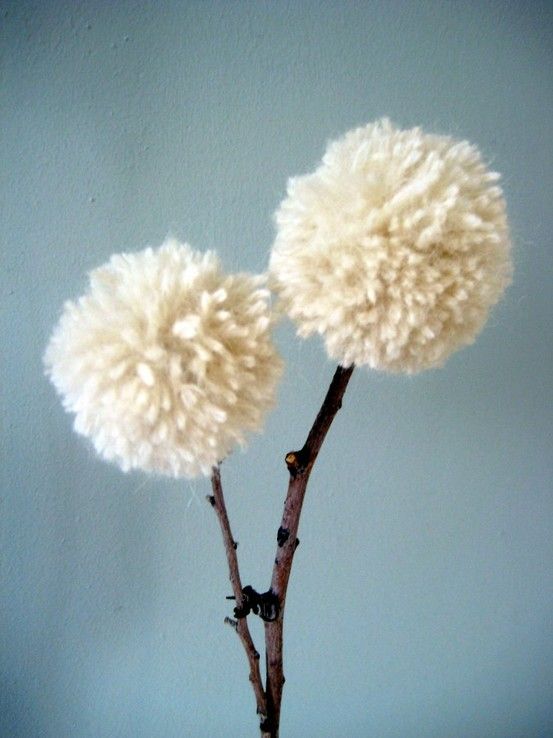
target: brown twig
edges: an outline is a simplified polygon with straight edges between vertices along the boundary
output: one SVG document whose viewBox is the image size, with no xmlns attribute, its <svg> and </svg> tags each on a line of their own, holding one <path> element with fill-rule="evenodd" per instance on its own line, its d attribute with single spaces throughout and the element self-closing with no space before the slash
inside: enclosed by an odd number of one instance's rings
<svg viewBox="0 0 553 738">
<path fill-rule="evenodd" d="M 238 609 L 242 606 L 243 592 L 236 550 L 237 545 L 232 535 L 223 493 L 219 466 L 212 468 L 211 480 L 213 495 L 208 496 L 208 500 L 216 512 L 220 525 L 223 537 L 229 571 L 229 577 Z M 259 662 L 260 656 L 254 645 L 247 622 L 247 618 L 243 617 L 235 620 L 226 617 L 225 622 L 231 625 L 236 631 L 244 648 L 249 663 L 250 671 L 249 677 L 255 696 L 261 727 L 266 723 L 267 715 L 267 702 L 261 676 Z"/>
<path fill-rule="evenodd" d="M 231 582 L 239 616 L 235 619 L 228 618 L 224 619 L 239 635 L 250 665 L 250 679 L 255 695 L 260 722 L 261 738 L 278 738 L 282 692 L 284 683 L 283 664 L 283 620 L 286 595 L 294 554 L 299 542 L 297 535 L 302 506 L 310 474 L 321 447 L 334 418 L 341 407 L 343 397 L 354 367 L 345 368 L 338 366 L 319 412 L 301 450 L 287 454 L 285 459 L 290 476 L 281 524 L 277 536 L 277 548 L 270 589 L 267 594 L 276 602 L 276 618 L 265 622 L 266 669 L 266 689 L 264 690 L 259 667 L 259 654 L 255 647 L 243 612 L 246 601 L 241 581 L 236 551 L 237 545 L 232 535 L 223 493 L 219 467 L 213 467 L 211 479 L 213 494 L 207 498 L 217 514 L 222 531 Z"/>
<path fill-rule="evenodd" d="M 290 475 L 288 489 L 281 524 L 277 537 L 277 549 L 270 588 L 279 602 L 279 613 L 275 621 L 265 623 L 266 673 L 266 699 L 267 719 L 265 727 L 270 738 L 278 738 L 282 694 L 284 682 L 283 663 L 283 620 L 286 595 L 294 554 L 299 542 L 297 535 L 302 506 L 310 474 L 318 454 L 334 418 L 341 406 L 343 397 L 354 367 L 345 368 L 338 366 L 320 410 L 301 451 L 287 453 L 286 462 Z"/>
</svg>

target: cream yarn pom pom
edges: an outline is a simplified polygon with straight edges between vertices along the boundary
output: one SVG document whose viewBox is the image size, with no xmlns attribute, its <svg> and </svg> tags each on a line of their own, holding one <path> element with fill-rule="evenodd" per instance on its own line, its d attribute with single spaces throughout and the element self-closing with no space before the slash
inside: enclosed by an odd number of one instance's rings
<svg viewBox="0 0 553 738">
<path fill-rule="evenodd" d="M 276 215 L 278 231 L 270 262 L 271 285 L 280 297 L 281 306 L 297 324 L 300 336 L 320 333 L 324 338 L 329 356 L 345 365 L 364 364 L 377 369 L 411 373 L 441 365 L 452 352 L 472 342 L 485 323 L 489 310 L 499 299 L 511 279 L 510 248 L 504 201 L 496 182 L 500 175 L 487 171 L 475 146 L 443 136 L 424 134 L 420 129 L 398 130 L 387 119 L 349 132 L 341 139 L 330 144 L 321 165 L 313 174 L 289 180 L 287 195 Z"/>
<path fill-rule="evenodd" d="M 227 455 L 237 443 L 244 443 L 244 432 L 259 429 L 266 411 L 272 406 L 282 363 L 271 341 L 268 291 L 260 287 L 260 278 L 244 274 L 225 276 L 214 253 L 196 253 L 187 245 L 170 240 L 157 250 L 147 249 L 139 253 L 114 255 L 107 264 L 90 273 L 90 292 L 74 303 L 68 301 L 45 354 L 46 371 L 63 399 L 65 409 L 75 413 L 75 430 L 91 438 L 97 451 L 105 458 L 116 461 L 124 470 L 139 468 L 176 476 L 209 474 L 212 466 Z"/>
</svg>

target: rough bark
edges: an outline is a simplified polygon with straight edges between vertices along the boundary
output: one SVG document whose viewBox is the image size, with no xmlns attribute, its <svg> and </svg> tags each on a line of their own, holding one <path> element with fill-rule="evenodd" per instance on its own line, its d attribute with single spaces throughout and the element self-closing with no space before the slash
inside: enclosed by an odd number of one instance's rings
<svg viewBox="0 0 553 738">
<path fill-rule="evenodd" d="M 207 498 L 216 513 L 221 527 L 229 571 L 229 577 L 232 587 L 237 607 L 241 607 L 243 598 L 242 587 L 236 550 L 237 545 L 233 537 L 227 512 L 224 498 L 219 466 L 213 468 L 211 479 L 213 494 Z M 249 677 L 255 696 L 258 714 L 262 725 L 266 719 L 267 714 L 266 697 L 262 681 L 259 662 L 260 656 L 255 646 L 248 627 L 247 618 L 234 619 L 226 618 L 225 622 L 231 625 L 236 631 L 244 648 L 249 664 L 250 672 Z"/>
<path fill-rule="evenodd" d="M 299 543 L 297 535 L 300 517 L 307 486 L 312 469 L 325 438 L 334 418 L 341 407 L 343 397 L 354 367 L 345 368 L 338 366 L 320 410 L 301 450 L 287 454 L 285 460 L 290 474 L 288 489 L 281 522 L 277 537 L 277 547 L 271 583 L 271 589 L 278 599 L 279 605 L 279 613 L 275 621 L 265 622 L 266 671 L 267 725 L 270 738 L 278 738 L 283 685 L 285 680 L 283 669 L 283 627 L 286 596 L 294 555 Z"/>
<path fill-rule="evenodd" d="M 255 695 L 260 723 L 261 738 L 278 738 L 284 677 L 283 668 L 283 623 L 287 589 L 295 552 L 299 542 L 297 536 L 301 511 L 310 474 L 322 445 L 334 418 L 341 407 L 343 397 L 354 367 L 345 368 L 338 366 L 322 405 L 304 444 L 300 450 L 288 453 L 285 458 L 289 474 L 289 483 L 281 523 L 277 535 L 277 548 L 269 591 L 262 596 L 276 603 L 276 617 L 269 621 L 265 618 L 266 681 L 264 689 L 259 666 L 259 654 L 255 647 L 247 624 L 248 600 L 241 583 L 235 542 L 231 530 L 224 499 L 219 467 L 214 467 L 211 478 L 213 493 L 208 499 L 217 514 L 222 531 L 233 592 L 239 617 L 225 619 L 237 632 L 246 653 L 250 668 L 250 679 Z"/>
</svg>

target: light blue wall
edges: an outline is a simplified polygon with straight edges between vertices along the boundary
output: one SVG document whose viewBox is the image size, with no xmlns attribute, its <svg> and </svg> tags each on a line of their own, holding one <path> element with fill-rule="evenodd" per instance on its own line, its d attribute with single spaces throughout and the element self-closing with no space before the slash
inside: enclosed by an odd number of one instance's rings
<svg viewBox="0 0 553 738">
<path fill-rule="evenodd" d="M 0 1 L 1 77 L 2 415 L 2 613 L 0 734 L 10 738 L 209 738 L 258 735 L 244 656 L 232 632 L 223 626 L 229 589 L 217 524 L 206 502 L 208 482 L 180 483 L 120 472 L 94 458 L 42 374 L 41 354 L 64 301 L 86 289 L 86 272 L 115 252 L 159 244 L 169 231 L 203 249 L 216 247 L 228 269 L 264 271 L 273 234 L 272 213 L 285 193 L 286 177 L 313 169 L 328 139 L 378 117 L 471 139 L 503 175 L 516 247 L 516 280 L 476 345 L 455 356 L 445 369 L 407 380 L 358 370 L 312 480 L 288 602 L 283 738 L 541 738 L 553 735 L 552 270 L 553 14 L 550 2 L 166 2 Z M 288 368 L 267 432 L 223 467 L 245 581 L 263 589 L 268 583 L 286 478 L 282 455 L 302 442 L 333 370 L 317 340 L 299 343 L 288 325 L 276 336 Z"/>
</svg>

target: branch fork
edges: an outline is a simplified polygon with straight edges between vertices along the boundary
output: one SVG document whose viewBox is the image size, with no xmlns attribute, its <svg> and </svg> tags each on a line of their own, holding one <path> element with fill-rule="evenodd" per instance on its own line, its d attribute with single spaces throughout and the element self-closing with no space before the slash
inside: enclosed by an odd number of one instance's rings
<svg viewBox="0 0 553 738">
<path fill-rule="evenodd" d="M 299 543 L 297 535 L 302 506 L 309 478 L 318 454 L 334 418 L 341 407 L 343 396 L 354 368 L 353 364 L 347 368 L 338 366 L 324 400 L 303 447 L 286 455 L 285 462 L 289 472 L 289 483 L 281 523 L 277 533 L 277 546 L 270 588 L 264 593 L 260 594 L 250 586 L 242 587 L 236 551 L 237 545 L 233 538 L 224 499 L 219 466 L 213 468 L 211 479 L 213 494 L 207 498 L 217 514 L 222 531 L 233 594 L 231 598 L 236 600 L 233 619 L 227 617 L 225 621 L 235 629 L 243 645 L 250 667 L 250 681 L 255 695 L 260 724 L 261 738 L 278 738 L 283 686 L 285 681 L 283 670 L 283 621 L 287 589 L 295 552 Z M 258 614 L 265 622 L 266 681 L 264 687 L 259 665 L 260 656 L 254 645 L 246 618 L 251 613 Z"/>
</svg>

